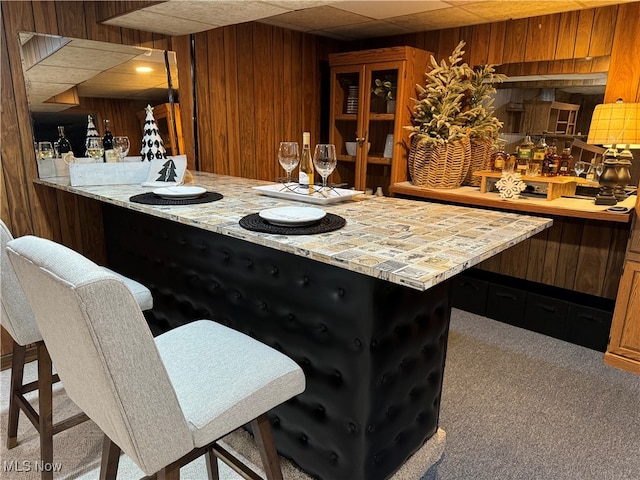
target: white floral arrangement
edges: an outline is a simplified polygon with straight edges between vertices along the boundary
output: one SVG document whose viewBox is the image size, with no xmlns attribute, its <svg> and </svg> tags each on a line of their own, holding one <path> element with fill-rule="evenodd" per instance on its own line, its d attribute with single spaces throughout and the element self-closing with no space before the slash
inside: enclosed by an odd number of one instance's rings
<svg viewBox="0 0 640 480">
<path fill-rule="evenodd" d="M 521 173 L 511 172 L 503 172 L 501 178 L 496 182 L 496 186 L 498 189 L 500 198 L 505 200 L 518 199 L 521 192 L 525 190 L 527 185 L 522 180 Z"/>
</svg>

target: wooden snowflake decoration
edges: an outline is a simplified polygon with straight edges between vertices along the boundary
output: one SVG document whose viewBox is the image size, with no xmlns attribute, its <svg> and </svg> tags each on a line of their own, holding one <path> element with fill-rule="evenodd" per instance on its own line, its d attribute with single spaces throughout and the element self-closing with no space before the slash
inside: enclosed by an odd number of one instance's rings
<svg viewBox="0 0 640 480">
<path fill-rule="evenodd" d="M 526 189 L 526 183 L 522 181 L 521 174 L 513 172 L 503 172 L 501 178 L 496 182 L 496 186 L 498 189 L 500 198 L 505 199 L 515 199 L 519 198 L 520 193 Z"/>
</svg>

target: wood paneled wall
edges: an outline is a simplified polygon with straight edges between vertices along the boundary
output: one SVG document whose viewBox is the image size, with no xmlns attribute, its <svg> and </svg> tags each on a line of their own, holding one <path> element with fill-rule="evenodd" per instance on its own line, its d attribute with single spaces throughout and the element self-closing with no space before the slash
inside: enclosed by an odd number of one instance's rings
<svg viewBox="0 0 640 480">
<path fill-rule="evenodd" d="M 276 154 L 279 142 L 286 140 L 302 141 L 302 131 L 311 131 L 312 142 L 317 141 L 320 133 L 321 83 L 320 65 L 327 60 L 327 46 L 333 43 L 322 38 L 260 23 L 248 23 L 195 34 L 196 81 L 196 115 L 198 127 L 198 170 L 265 180 L 271 180 L 284 174 L 278 163 Z M 185 108 L 185 97 L 181 90 L 181 108 Z"/>
<path fill-rule="evenodd" d="M 640 15 L 640 2 L 621 4 L 535 17 L 388 37 L 362 42 L 354 42 L 348 46 L 342 45 L 345 50 L 354 50 L 399 45 L 408 45 L 434 52 L 437 59 L 447 58 L 461 39 L 466 42 L 464 59 L 471 65 L 490 63 L 497 64 L 512 64 L 509 74 L 525 73 L 602 71 L 602 66 L 594 65 L 595 59 L 601 57 L 600 61 L 606 61 L 610 55 L 611 63 L 605 95 L 605 102 L 613 102 L 619 97 L 628 102 L 640 101 L 640 60 L 637 54 L 640 48 L 640 37 L 637 33 L 637 26 Z M 514 70 L 514 65 L 520 65 L 521 71 Z M 594 60 L 584 59 L 591 56 Z"/>
<path fill-rule="evenodd" d="M 553 217 L 554 223 L 552 227 L 480 264 L 479 268 L 501 274 L 611 299 L 615 299 L 623 267 L 624 258 L 630 230 L 628 224 L 558 217 Z"/>
</svg>

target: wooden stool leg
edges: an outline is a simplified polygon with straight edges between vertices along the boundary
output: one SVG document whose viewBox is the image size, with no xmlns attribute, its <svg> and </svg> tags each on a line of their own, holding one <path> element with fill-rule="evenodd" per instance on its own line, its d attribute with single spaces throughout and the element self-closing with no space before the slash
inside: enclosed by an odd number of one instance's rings
<svg viewBox="0 0 640 480">
<path fill-rule="evenodd" d="M 13 344 L 10 391 L 7 437 L 7 448 L 10 449 L 17 445 L 17 435 L 20 407 L 17 399 L 22 389 L 25 357 L 26 347 L 19 345 L 14 341 Z"/>
<path fill-rule="evenodd" d="M 51 468 L 53 462 L 53 424 L 52 387 L 53 379 L 51 358 L 43 342 L 38 342 L 37 347 L 39 412 L 38 411 L 41 456 L 41 460 L 46 467 L 42 469 L 41 476 L 42 480 L 53 480 L 53 471 Z M 49 468 L 46 468 L 48 463 Z"/>
<path fill-rule="evenodd" d="M 268 418 L 266 413 L 251 421 L 251 426 L 262 461 L 267 480 L 282 480 L 282 474 L 278 455 L 274 443 Z"/>
<path fill-rule="evenodd" d="M 103 446 L 100 471 L 99 480 L 116 480 L 121 449 L 105 435 L 103 441 Z"/>
<path fill-rule="evenodd" d="M 219 475 L 217 459 L 211 448 L 208 448 L 205 454 L 205 458 L 207 470 L 208 478 L 210 480 L 219 480 Z"/>
<path fill-rule="evenodd" d="M 158 480 L 180 480 L 180 466 L 176 462 L 164 468 L 158 472 L 157 477 Z"/>
</svg>

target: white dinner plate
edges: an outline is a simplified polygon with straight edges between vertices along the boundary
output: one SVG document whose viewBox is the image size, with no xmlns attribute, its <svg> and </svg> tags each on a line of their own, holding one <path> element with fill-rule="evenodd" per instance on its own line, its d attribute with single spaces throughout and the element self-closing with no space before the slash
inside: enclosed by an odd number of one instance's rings
<svg viewBox="0 0 640 480">
<path fill-rule="evenodd" d="M 189 199 L 198 198 L 206 192 L 206 189 L 202 187 L 192 186 L 173 186 L 169 187 L 166 187 L 154 189 L 153 193 L 158 196 L 165 199 Z"/>
<path fill-rule="evenodd" d="M 322 219 L 327 214 L 324 210 L 312 207 L 293 207 L 283 207 L 266 209 L 259 212 L 259 216 L 266 221 L 274 225 L 281 226 L 304 226 L 309 225 Z"/>
</svg>

